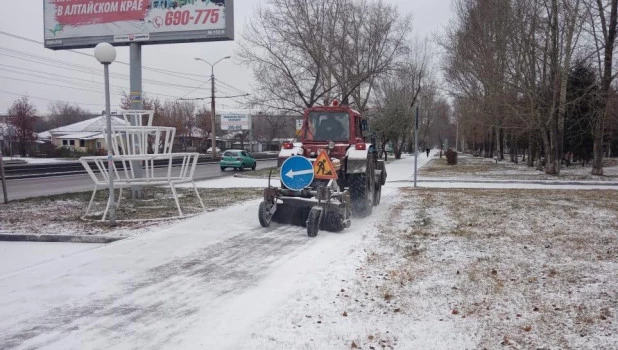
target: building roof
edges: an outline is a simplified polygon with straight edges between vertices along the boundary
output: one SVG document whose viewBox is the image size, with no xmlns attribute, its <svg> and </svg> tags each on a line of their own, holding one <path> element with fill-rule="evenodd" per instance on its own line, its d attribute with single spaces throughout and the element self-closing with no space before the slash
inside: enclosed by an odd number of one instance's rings
<svg viewBox="0 0 618 350">
<path fill-rule="evenodd" d="M 64 135 L 72 133 L 89 132 L 91 133 L 96 132 L 102 132 L 106 125 L 106 120 L 104 115 L 103 115 L 75 123 L 45 131 L 38 134 L 38 137 L 44 139 L 48 139 L 52 137 L 53 134 L 55 136 L 60 135 Z M 126 122 L 121 118 L 114 116 L 111 117 L 112 126 L 127 126 Z M 77 138 L 76 136 L 71 138 Z"/>
</svg>

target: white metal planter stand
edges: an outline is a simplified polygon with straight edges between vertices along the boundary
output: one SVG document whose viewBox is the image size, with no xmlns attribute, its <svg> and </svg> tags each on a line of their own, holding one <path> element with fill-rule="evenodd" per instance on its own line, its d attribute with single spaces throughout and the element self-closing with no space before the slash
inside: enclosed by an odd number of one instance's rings
<svg viewBox="0 0 618 350">
<path fill-rule="evenodd" d="M 113 160 L 120 162 L 120 166 L 113 162 L 112 170 L 107 168 L 107 156 L 80 157 L 80 161 L 94 182 L 94 189 L 84 217 L 88 216 L 97 191 L 108 186 L 110 175 L 114 181 L 114 189 L 119 189 L 118 202 L 113 204 L 118 208 L 121 201 L 123 189 L 133 186 L 169 186 L 176 204 L 179 216 L 171 218 L 185 217 L 181 207 L 176 190 L 176 185 L 190 182 L 201 205 L 202 209 L 206 210 L 198 190 L 195 185 L 193 178 L 197 164 L 199 153 L 171 153 L 175 134 L 175 128 L 171 127 L 152 126 L 153 111 L 129 111 L 122 113 L 127 126 L 112 127 L 111 133 Z M 166 161 L 167 171 L 163 174 L 155 174 L 155 161 Z M 143 164 L 145 170 L 139 178 L 130 164 Z M 101 220 L 105 220 L 111 204 L 109 199 Z M 181 159 L 180 167 L 174 168 L 173 163 L 174 159 Z M 132 123 L 137 126 L 128 126 Z M 145 116 L 147 121 L 142 121 Z"/>
</svg>

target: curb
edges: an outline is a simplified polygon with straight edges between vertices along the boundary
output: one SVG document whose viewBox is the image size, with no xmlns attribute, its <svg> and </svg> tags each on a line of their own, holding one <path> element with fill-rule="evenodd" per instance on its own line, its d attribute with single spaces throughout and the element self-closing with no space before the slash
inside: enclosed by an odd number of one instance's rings
<svg viewBox="0 0 618 350">
<path fill-rule="evenodd" d="M 238 178 L 257 179 L 268 179 L 268 176 L 254 176 L 242 174 L 235 174 L 232 176 Z M 277 177 L 274 176 L 270 178 L 273 179 L 279 180 L 279 179 L 278 175 Z"/>
<path fill-rule="evenodd" d="M 127 237 L 96 236 L 76 235 L 43 235 L 21 234 L 0 234 L 0 241 L 21 242 L 57 242 L 80 243 L 89 243 L 106 244 L 127 238 Z"/>
</svg>

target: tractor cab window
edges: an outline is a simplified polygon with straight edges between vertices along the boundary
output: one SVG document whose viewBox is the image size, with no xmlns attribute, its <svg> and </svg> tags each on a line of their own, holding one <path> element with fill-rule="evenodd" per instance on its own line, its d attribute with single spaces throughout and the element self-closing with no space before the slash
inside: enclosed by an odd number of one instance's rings
<svg viewBox="0 0 618 350">
<path fill-rule="evenodd" d="M 310 112 L 307 121 L 307 126 L 305 132 L 305 139 L 317 141 L 342 141 L 349 140 L 350 134 L 350 117 L 348 113 L 342 112 Z"/>
</svg>

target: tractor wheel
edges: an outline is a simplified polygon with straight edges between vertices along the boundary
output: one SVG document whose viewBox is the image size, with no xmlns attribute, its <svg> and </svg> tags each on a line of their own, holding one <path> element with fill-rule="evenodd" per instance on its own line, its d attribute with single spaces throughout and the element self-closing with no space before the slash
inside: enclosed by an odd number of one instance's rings
<svg viewBox="0 0 618 350">
<path fill-rule="evenodd" d="M 309 237 L 313 237 L 317 236 L 319 230 L 322 211 L 317 208 L 312 208 L 309 213 L 309 214 L 308 218 L 306 222 L 307 234 Z"/>
<path fill-rule="evenodd" d="M 262 201 L 259 206 L 258 218 L 259 218 L 260 225 L 263 227 L 269 227 L 271 223 L 272 215 L 270 212 L 271 206 L 269 205 L 264 201 Z"/>
<path fill-rule="evenodd" d="M 381 189 L 382 185 L 380 183 L 376 183 L 375 186 L 374 197 L 373 201 L 373 205 L 376 206 L 380 204 L 381 198 Z"/>
<path fill-rule="evenodd" d="M 349 185 L 351 200 L 351 204 L 352 214 L 359 217 L 365 217 L 371 215 L 374 200 L 375 190 L 375 179 L 373 163 L 370 155 L 367 161 L 366 173 L 362 174 L 350 174 L 348 183 Z"/>
<path fill-rule="evenodd" d="M 239 168 L 239 171 L 242 171 L 240 172 L 244 171 L 245 168 L 244 163 L 242 163 Z"/>
<path fill-rule="evenodd" d="M 219 168 L 222 170 L 220 171 L 225 171 L 226 168 L 224 167 Z"/>
<path fill-rule="evenodd" d="M 251 168 L 252 168 L 253 171 L 257 170 L 256 169 L 256 162 L 254 162 Z"/>
</svg>

